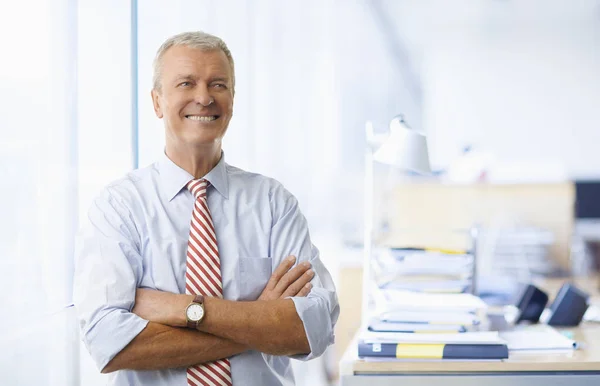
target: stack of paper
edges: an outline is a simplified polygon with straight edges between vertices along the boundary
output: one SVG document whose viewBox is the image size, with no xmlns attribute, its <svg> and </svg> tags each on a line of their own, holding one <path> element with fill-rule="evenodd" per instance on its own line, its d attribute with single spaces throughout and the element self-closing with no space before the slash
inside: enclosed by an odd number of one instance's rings
<svg viewBox="0 0 600 386">
<path fill-rule="evenodd" d="M 409 291 L 387 290 L 379 293 L 384 297 L 388 310 L 399 311 L 419 311 L 419 312 L 435 310 L 437 312 L 477 313 L 486 309 L 487 307 L 486 303 L 478 297 L 471 294 L 437 294 L 417 293 Z"/>
<path fill-rule="evenodd" d="M 417 292 L 438 293 L 459 293 L 466 292 L 471 288 L 474 262 L 474 258 L 472 254 L 466 251 L 455 251 L 420 248 L 394 248 L 377 250 L 372 261 L 373 270 L 378 288 L 387 289 L 408 290 Z"/>
<path fill-rule="evenodd" d="M 480 315 L 484 315 L 487 305 L 480 298 L 465 292 L 471 287 L 474 264 L 474 256 L 466 251 L 448 251 L 412 248 L 381 250 L 374 259 L 372 274 L 376 281 L 367 291 L 374 301 L 375 311 L 359 342 L 359 355 L 366 357 L 389 357 L 411 359 L 475 359 L 496 360 L 508 358 L 508 349 L 504 341 L 500 340 L 497 333 L 483 333 L 473 332 L 480 323 Z"/>
<path fill-rule="evenodd" d="M 481 322 L 478 314 L 482 314 L 486 308 L 486 304 L 479 298 L 470 294 L 434 294 L 418 293 L 407 291 L 395 291 L 390 290 L 379 293 L 385 297 L 385 301 L 378 301 L 384 308 L 377 309 L 374 318 L 370 321 L 369 330 L 383 332 L 411 332 L 415 333 L 430 332 L 442 333 L 447 332 L 462 333 L 473 329 Z"/>
<path fill-rule="evenodd" d="M 560 270 L 559 266 L 551 257 L 550 251 L 555 242 L 555 236 L 551 230 L 539 227 L 529 226 L 515 226 L 513 227 L 500 227 L 488 230 L 486 238 L 490 244 L 494 246 L 490 259 L 491 265 L 490 270 L 500 276 L 514 276 L 526 273 L 530 275 L 550 275 Z M 524 260 L 527 264 L 523 264 Z"/>
</svg>

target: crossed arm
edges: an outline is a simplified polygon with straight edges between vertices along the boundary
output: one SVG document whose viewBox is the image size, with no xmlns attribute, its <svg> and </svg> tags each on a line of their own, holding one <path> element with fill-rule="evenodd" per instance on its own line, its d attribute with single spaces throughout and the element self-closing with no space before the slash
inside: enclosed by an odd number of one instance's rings
<svg viewBox="0 0 600 386">
<path fill-rule="evenodd" d="M 175 294 L 145 289 L 137 289 L 134 313 L 149 321 L 148 325 L 122 350 L 105 366 L 102 372 L 107 373 L 122 369 L 151 370 L 188 366 L 232 356 L 251 349 L 275 355 L 289 355 L 307 353 L 310 349 L 303 325 L 296 311 L 293 301 L 285 298 L 292 296 L 305 296 L 310 292 L 311 286 L 310 281 L 314 275 L 308 262 L 301 263 L 292 269 L 295 259 L 290 256 L 273 273 L 265 288 L 257 301 L 237 302 L 209 297 L 205 298 L 206 316 L 199 326 L 199 332 L 186 328 L 184 310 L 194 297 L 190 295 Z"/>
</svg>

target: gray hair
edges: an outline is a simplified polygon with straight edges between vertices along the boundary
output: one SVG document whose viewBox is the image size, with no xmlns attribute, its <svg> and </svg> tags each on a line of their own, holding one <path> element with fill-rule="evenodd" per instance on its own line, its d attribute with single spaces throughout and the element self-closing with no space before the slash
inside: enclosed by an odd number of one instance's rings
<svg viewBox="0 0 600 386">
<path fill-rule="evenodd" d="M 161 46 L 158 50 L 153 63 L 153 88 L 157 91 L 161 91 L 161 76 L 163 65 L 163 56 L 168 49 L 174 46 L 185 46 L 199 49 L 203 51 L 208 51 L 221 50 L 226 56 L 230 65 L 232 74 L 232 91 L 235 91 L 235 80 L 234 61 L 230 51 L 222 39 L 213 35 L 200 31 L 195 31 L 191 32 L 185 32 L 168 38 Z"/>
</svg>

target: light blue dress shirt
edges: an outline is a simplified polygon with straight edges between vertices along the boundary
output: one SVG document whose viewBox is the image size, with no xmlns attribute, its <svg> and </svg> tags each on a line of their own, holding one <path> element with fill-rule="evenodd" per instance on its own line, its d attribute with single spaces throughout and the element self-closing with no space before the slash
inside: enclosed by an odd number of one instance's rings
<svg viewBox="0 0 600 386">
<path fill-rule="evenodd" d="M 163 154 L 159 161 L 145 168 L 136 170 L 106 187 L 93 203 L 77 239 L 74 296 L 82 339 L 100 370 L 137 335 L 144 329 L 148 322 L 132 313 L 136 288 L 142 287 L 177 293 L 185 293 L 186 254 L 194 196 L 184 187 L 193 177 Z M 273 270 L 289 255 L 298 256 L 298 262 L 309 260 L 316 274 L 312 281 L 313 287 L 308 296 L 292 298 L 307 335 L 311 354 L 293 357 L 304 361 L 319 356 L 334 340 L 333 330 L 339 314 L 339 306 L 331 276 L 321 261 L 318 250 L 311 242 L 306 219 L 300 212 L 297 200 L 276 180 L 225 164 L 223 154 L 221 160 L 205 177 L 210 183 L 208 190 L 208 204 L 212 215 L 220 253 L 224 298 L 231 300 L 256 300 L 264 288 Z M 248 351 L 231 357 L 233 385 L 294 385 L 294 380 L 289 357 L 269 355 L 256 351 Z M 118 371 L 111 374 L 112 385 L 186 385 L 186 368 L 175 368 L 158 371 Z"/>
</svg>

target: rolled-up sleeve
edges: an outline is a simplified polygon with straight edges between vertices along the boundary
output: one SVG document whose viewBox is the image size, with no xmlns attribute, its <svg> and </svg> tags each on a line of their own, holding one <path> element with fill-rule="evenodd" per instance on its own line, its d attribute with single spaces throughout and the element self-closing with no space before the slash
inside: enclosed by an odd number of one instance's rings
<svg viewBox="0 0 600 386">
<path fill-rule="evenodd" d="M 334 343 L 334 330 L 335 324 L 339 315 L 339 306 L 333 282 L 329 273 L 321 261 L 317 251 L 317 256 L 311 259 L 312 268 L 315 272 L 315 276 L 311 282 L 313 286 L 310 293 L 307 297 L 292 297 L 298 314 L 304 325 L 305 332 L 310 346 L 310 353 L 306 355 L 296 355 L 291 357 L 301 360 L 309 360 L 322 355 L 328 346 Z"/>
<path fill-rule="evenodd" d="M 77 237 L 75 249 L 75 270 L 73 296 L 82 339 L 100 371 L 136 336 L 147 326 L 147 322 L 131 312 L 134 304 L 136 288 L 142 273 L 142 260 L 139 251 L 139 236 L 131 214 L 122 201 L 116 198 L 106 189 L 93 203 Z"/>
<path fill-rule="evenodd" d="M 303 355 L 295 355 L 291 358 L 302 360 L 308 360 L 318 357 L 324 353 L 328 346 L 334 343 L 334 328 L 339 315 L 339 306 L 335 287 L 330 274 L 321 260 L 318 249 L 311 242 L 307 221 L 300 211 L 297 200 L 282 187 L 273 193 L 272 204 L 274 223 L 272 229 L 270 247 L 270 253 L 276 267 L 288 254 L 298 257 L 296 265 L 303 261 L 309 261 L 315 274 L 311 282 L 313 287 L 307 297 L 292 297 L 298 315 L 303 323 L 305 331 L 310 347 L 310 353 Z"/>
</svg>

